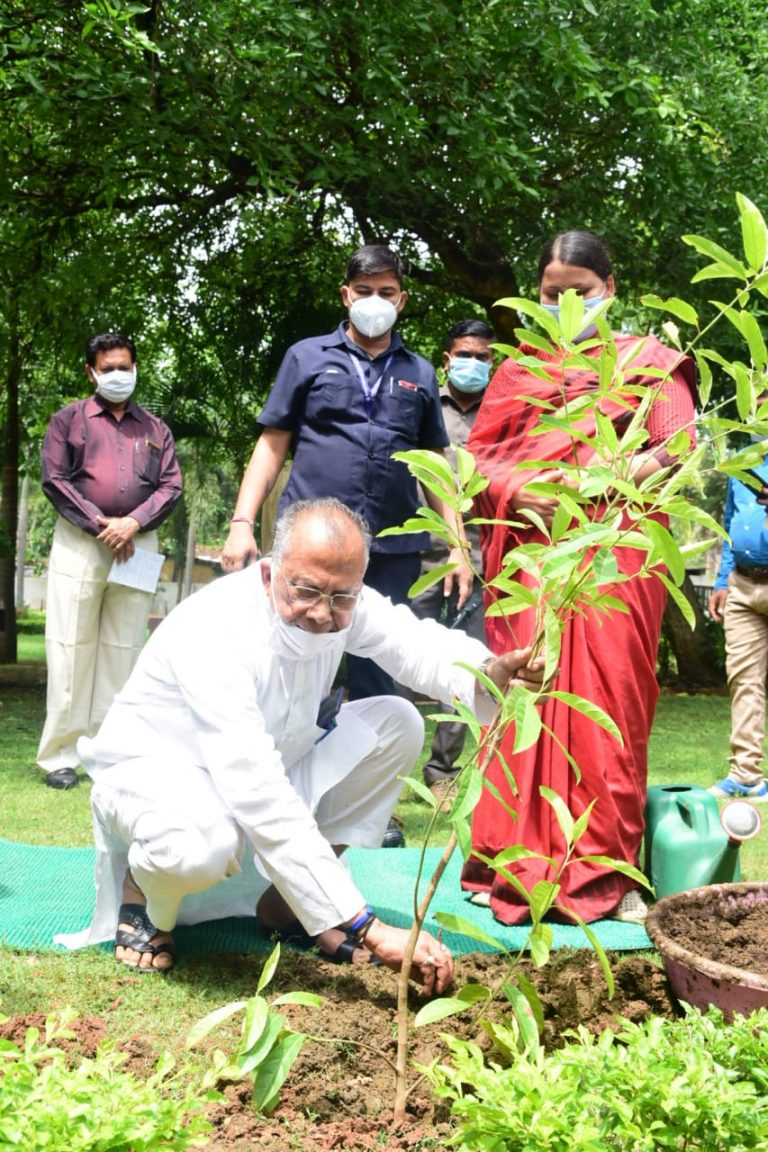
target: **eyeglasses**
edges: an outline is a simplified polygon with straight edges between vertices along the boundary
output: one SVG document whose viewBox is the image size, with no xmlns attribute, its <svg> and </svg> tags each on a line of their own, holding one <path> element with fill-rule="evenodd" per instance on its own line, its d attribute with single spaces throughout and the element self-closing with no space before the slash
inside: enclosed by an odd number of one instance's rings
<svg viewBox="0 0 768 1152">
<path fill-rule="evenodd" d="M 354 593 L 339 593 L 327 594 L 316 588 L 293 583 L 286 578 L 282 577 L 290 601 L 303 607 L 308 608 L 316 605 L 323 601 L 327 601 L 331 612 L 352 612 L 356 606 L 361 589 Z"/>
</svg>

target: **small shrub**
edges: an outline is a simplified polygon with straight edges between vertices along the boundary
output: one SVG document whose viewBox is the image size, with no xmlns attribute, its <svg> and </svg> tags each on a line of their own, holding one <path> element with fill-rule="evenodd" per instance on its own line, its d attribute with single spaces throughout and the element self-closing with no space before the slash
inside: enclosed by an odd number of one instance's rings
<svg viewBox="0 0 768 1152">
<path fill-rule="evenodd" d="M 424 1070 L 439 1095 L 450 1102 L 458 1128 L 451 1142 L 466 1152 L 651 1152 L 664 1148 L 681 1152 L 737 1152 L 768 1149 L 768 1075 L 764 1066 L 768 1037 L 768 1010 L 763 1009 L 726 1027 L 721 1011 L 712 1009 L 705 1017 L 690 1008 L 681 1020 L 651 1018 L 639 1025 L 622 1020 L 620 1032 L 605 1031 L 597 1038 L 580 1028 L 566 1046 L 548 1056 L 540 1048 L 504 1067 L 487 1058 L 476 1044 L 445 1036 L 453 1057 L 449 1063 L 436 1063 Z M 511 1032 L 506 1051 L 514 1051 L 516 1036 Z"/>
<path fill-rule="evenodd" d="M 7 1040 L 0 1040 L 0 1149 L 18 1149 L 22 1152 L 151 1152 L 156 1149 L 166 1152 L 179 1152 L 204 1145 L 210 1125 L 202 1114 L 203 1100 L 192 1095 L 191 1088 L 176 1098 L 177 1084 L 168 1078 L 174 1062 L 168 1053 L 159 1060 L 155 1074 L 143 1082 L 119 1067 L 127 1058 L 104 1044 L 93 1058 L 73 1063 L 55 1042 L 75 1037 L 67 1025 L 73 1017 L 68 1012 L 48 1017 L 43 1038 L 37 1028 L 28 1028 L 22 1048 Z"/>
</svg>

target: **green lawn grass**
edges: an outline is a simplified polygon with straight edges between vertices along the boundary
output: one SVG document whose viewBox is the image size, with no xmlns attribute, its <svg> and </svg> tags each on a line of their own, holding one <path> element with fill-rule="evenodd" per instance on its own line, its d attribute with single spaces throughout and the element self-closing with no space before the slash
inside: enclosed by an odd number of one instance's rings
<svg viewBox="0 0 768 1152">
<path fill-rule="evenodd" d="M 0 1011 L 12 1015 L 51 1010 L 69 1005 L 80 1015 L 96 1015 L 108 1018 L 110 1038 L 120 1045 L 138 1032 L 153 1051 L 167 1047 L 181 1055 L 190 1026 L 213 1008 L 246 995 L 254 989 L 262 963 L 261 956 L 236 957 L 231 964 L 222 965 L 220 956 L 197 960 L 193 966 L 182 965 L 171 981 L 128 976 L 107 952 L 95 948 L 69 954 L 45 952 L 27 953 L 0 946 Z M 0 837 L 28 843 L 68 845 L 91 844 L 89 789 L 87 781 L 71 791 L 59 792 L 46 788 L 34 760 L 44 713 L 45 695 L 43 686 L 0 684 L 0 770 L 3 782 L 3 802 L 0 806 Z M 729 704 L 726 697 L 663 695 L 660 701 L 650 749 L 651 783 L 695 783 L 705 786 L 724 773 L 728 748 Z M 429 810 L 425 802 L 406 793 L 397 808 L 410 845 L 417 844 L 428 822 Z M 742 848 L 742 872 L 745 879 L 768 879 L 768 831 Z M 22 659 L 31 659 L 30 635 L 22 638 Z M 445 842 L 447 831 L 444 821 L 437 828 L 433 843 Z M 234 1044 L 234 1024 L 228 1041 Z M 226 1032 L 218 1041 L 226 1045 Z M 426 759 L 431 724 L 424 754 Z"/>
</svg>

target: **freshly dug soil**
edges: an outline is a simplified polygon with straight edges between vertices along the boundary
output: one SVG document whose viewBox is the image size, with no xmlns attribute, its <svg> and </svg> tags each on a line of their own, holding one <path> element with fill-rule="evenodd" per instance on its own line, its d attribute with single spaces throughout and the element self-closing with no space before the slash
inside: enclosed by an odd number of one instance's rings
<svg viewBox="0 0 768 1152">
<path fill-rule="evenodd" d="M 722 896 L 715 886 L 696 899 L 665 908 L 659 924 L 667 936 L 691 952 L 715 962 L 768 977 L 768 898 L 740 902 Z"/>
<path fill-rule="evenodd" d="M 226 1100 L 210 1113 L 215 1128 L 205 1152 L 224 1152 L 257 1147 L 264 1152 L 300 1149 L 304 1152 L 359 1149 L 413 1150 L 430 1138 L 439 1149 L 449 1130 L 447 1109 L 432 1097 L 427 1085 L 418 1083 L 413 1063 L 426 1064 L 443 1054 L 441 1031 L 472 1038 L 484 1045 L 484 1035 L 470 1011 L 414 1033 L 411 1054 L 411 1091 L 408 1123 L 395 1129 L 392 1122 L 394 1080 L 396 984 L 392 973 L 373 965 L 338 968 L 311 955 L 284 952 L 270 992 L 278 993 L 297 988 L 318 993 L 323 999 L 323 1008 L 286 1008 L 295 1027 L 327 1041 L 307 1041 L 283 1091 L 278 1109 L 269 1117 L 256 1116 L 250 1108 L 248 1084 L 234 1084 L 224 1087 Z M 557 951 L 544 969 L 525 968 L 543 1003 L 545 1018 L 544 1042 L 549 1049 L 563 1043 L 566 1031 L 582 1024 L 596 1033 L 616 1025 L 617 1015 L 637 1022 L 652 1014 L 670 1017 L 676 1014 L 663 971 L 646 955 L 611 956 L 616 988 L 614 999 L 609 999 L 605 978 L 592 951 Z M 457 958 L 457 988 L 471 982 L 499 988 L 507 971 L 502 956 L 478 954 Z M 73 1024 L 78 1039 L 71 1048 L 73 1054 L 90 1055 L 108 1030 L 103 1020 L 91 1017 Z M 122 1047 L 130 1054 L 126 1067 L 141 1076 L 148 1076 L 154 1055 L 140 1036 Z M 30 1024 L 42 1025 L 42 1016 L 13 1018 L 0 1029 L 0 1035 L 19 1041 Z M 484 1014 L 498 1020 L 509 1014 L 509 1003 L 499 994 Z M 253 957 L 222 957 L 229 970 L 252 970 Z M 414 990 L 411 1004 L 415 1011 L 423 1003 Z"/>
</svg>

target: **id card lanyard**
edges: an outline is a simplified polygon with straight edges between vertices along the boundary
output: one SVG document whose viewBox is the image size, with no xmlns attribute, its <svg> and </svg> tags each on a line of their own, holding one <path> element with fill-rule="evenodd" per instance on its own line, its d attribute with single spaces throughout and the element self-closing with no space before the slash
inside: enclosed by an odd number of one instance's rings
<svg viewBox="0 0 768 1152">
<path fill-rule="evenodd" d="M 377 395 L 382 381 L 388 370 L 392 360 L 392 354 L 389 355 L 380 374 L 376 379 L 373 384 L 369 383 L 361 363 L 359 359 L 348 352 L 348 354 L 358 376 L 364 396 L 367 414 L 370 418 L 373 401 Z"/>
</svg>

